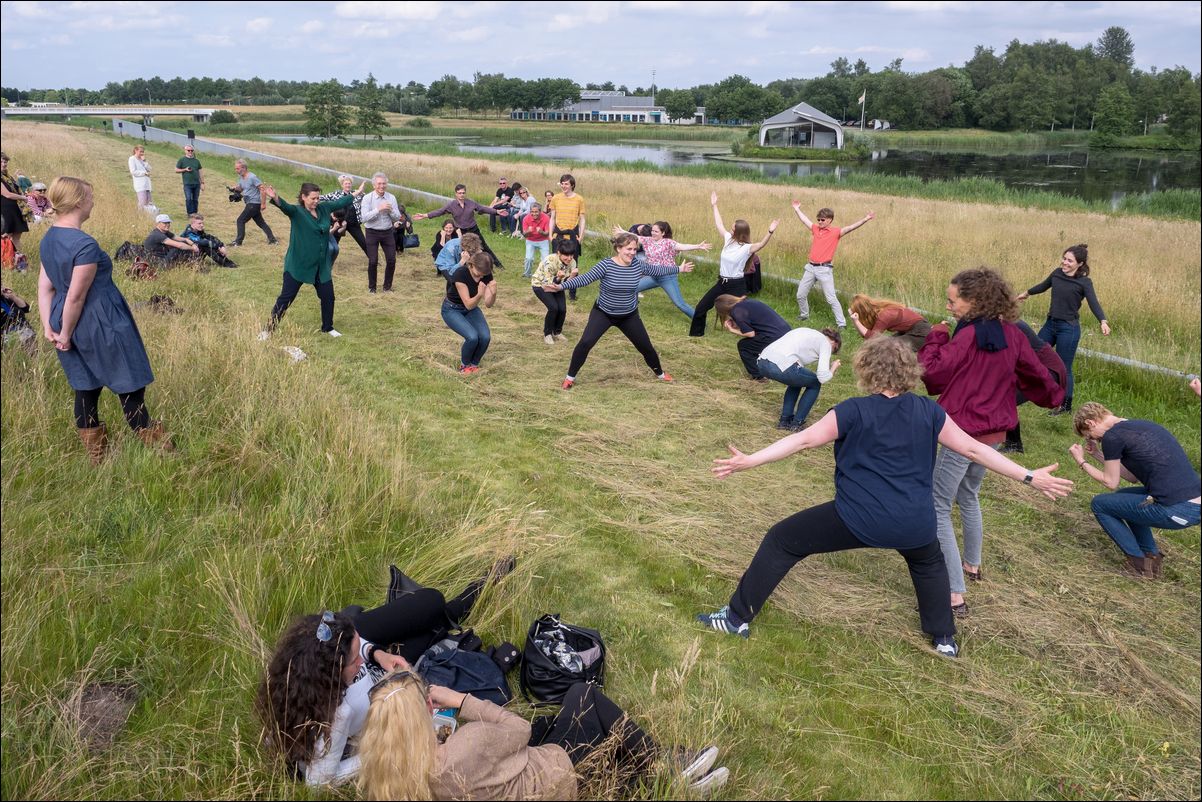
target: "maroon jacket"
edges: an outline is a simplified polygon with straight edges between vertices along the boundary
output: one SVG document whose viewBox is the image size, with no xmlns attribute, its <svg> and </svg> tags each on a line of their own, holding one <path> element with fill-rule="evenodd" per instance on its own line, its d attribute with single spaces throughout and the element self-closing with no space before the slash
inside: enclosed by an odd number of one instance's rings
<svg viewBox="0 0 1202 802">
<path fill-rule="evenodd" d="M 923 380 L 929 395 L 939 395 L 938 403 L 967 434 L 975 437 L 1007 431 L 1014 428 L 1018 421 L 1015 393 L 1016 389 L 1037 405 L 1050 409 L 1063 402 L 1064 391 L 1035 354 L 1022 331 L 1014 323 L 1002 322 L 1007 347 L 999 352 L 978 349 L 974 326 L 965 326 L 952 338 L 944 325 L 934 326 L 917 356 L 924 371 Z"/>
</svg>

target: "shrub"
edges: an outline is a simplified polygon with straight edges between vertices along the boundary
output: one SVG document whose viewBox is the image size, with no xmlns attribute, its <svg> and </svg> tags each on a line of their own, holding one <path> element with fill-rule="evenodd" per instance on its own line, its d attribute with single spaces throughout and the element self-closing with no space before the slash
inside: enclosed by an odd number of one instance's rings
<svg viewBox="0 0 1202 802">
<path fill-rule="evenodd" d="M 228 124 L 237 123 L 238 121 L 237 117 L 231 112 L 224 110 L 216 110 L 211 116 L 209 122 L 211 124 Z"/>
<path fill-rule="evenodd" d="M 432 123 L 425 117 L 417 117 L 407 121 L 405 124 L 407 127 L 418 128 L 428 128 L 432 127 Z"/>
</svg>

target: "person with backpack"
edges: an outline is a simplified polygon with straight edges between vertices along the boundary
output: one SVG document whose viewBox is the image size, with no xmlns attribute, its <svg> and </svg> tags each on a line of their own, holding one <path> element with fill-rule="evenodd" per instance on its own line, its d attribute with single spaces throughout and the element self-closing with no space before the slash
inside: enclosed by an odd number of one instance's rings
<svg viewBox="0 0 1202 802">
<path fill-rule="evenodd" d="M 371 700 L 359 745 L 361 791 L 367 799 L 400 799 L 575 800 L 578 796 L 580 779 L 591 767 L 585 760 L 600 748 L 614 744 L 613 759 L 620 774 L 627 779 L 649 774 L 661 759 L 692 795 L 707 795 L 724 786 L 730 774 L 724 766 L 711 770 L 720 752 L 715 745 L 698 751 L 661 749 L 624 711 L 593 684 L 578 683 L 569 690 L 557 716 L 537 718 L 535 724 L 492 702 L 425 682 L 414 671 L 402 670 L 381 681 L 370 693 Z M 437 709 L 458 711 L 459 725 L 440 743 L 435 737 L 430 714 Z"/>
</svg>

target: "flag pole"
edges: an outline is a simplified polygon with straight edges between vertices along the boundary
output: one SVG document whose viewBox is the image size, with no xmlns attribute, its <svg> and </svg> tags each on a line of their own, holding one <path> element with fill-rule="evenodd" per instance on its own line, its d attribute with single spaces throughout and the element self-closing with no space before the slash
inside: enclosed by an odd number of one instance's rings
<svg viewBox="0 0 1202 802">
<path fill-rule="evenodd" d="M 861 134 L 864 130 L 866 105 L 866 88 L 862 93 L 860 101 L 861 109 L 861 119 L 860 128 Z"/>
</svg>

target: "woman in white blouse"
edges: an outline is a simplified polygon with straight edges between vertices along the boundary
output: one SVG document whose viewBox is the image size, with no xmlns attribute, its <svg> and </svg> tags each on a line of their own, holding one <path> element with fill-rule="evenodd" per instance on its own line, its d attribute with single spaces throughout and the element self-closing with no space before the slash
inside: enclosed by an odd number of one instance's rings
<svg viewBox="0 0 1202 802">
<path fill-rule="evenodd" d="M 143 145 L 136 145 L 128 161 L 128 168 L 133 181 L 133 187 L 137 195 L 139 208 L 151 205 L 151 167 L 145 159 L 145 153 Z"/>
<path fill-rule="evenodd" d="M 841 364 L 839 360 L 831 360 L 832 354 L 837 354 L 841 347 L 841 337 L 837 329 L 827 328 L 820 331 L 804 327 L 792 330 L 764 348 L 757 363 L 759 375 L 786 385 L 781 415 L 777 428 L 794 431 L 804 430 L 806 417 L 817 401 L 822 385 L 831 379 Z M 813 372 L 805 366 L 817 362 Z"/>
<path fill-rule="evenodd" d="M 695 337 L 704 336 L 707 316 L 719 295 L 726 294 L 742 296 L 747 294 L 744 273 L 746 263 L 749 258 L 766 246 L 778 225 L 779 220 L 772 220 L 763 239 L 758 242 L 752 243 L 750 224 L 739 218 L 729 230 L 725 225 L 718 208 L 718 197 L 716 192 L 711 192 L 711 203 L 715 224 L 724 240 L 724 244 L 720 256 L 719 276 L 715 285 L 708 290 L 698 303 L 694 311 L 689 334 Z"/>
</svg>

